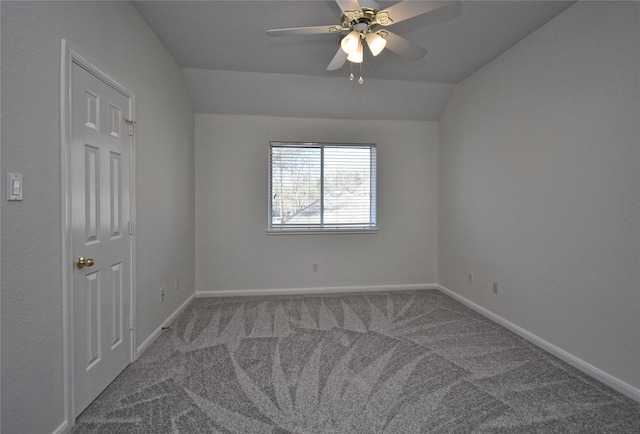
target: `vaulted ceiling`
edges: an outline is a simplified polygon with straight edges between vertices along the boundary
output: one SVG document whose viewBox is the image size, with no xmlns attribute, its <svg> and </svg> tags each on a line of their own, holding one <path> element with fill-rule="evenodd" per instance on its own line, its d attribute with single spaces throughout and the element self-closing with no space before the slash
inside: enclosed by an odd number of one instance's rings
<svg viewBox="0 0 640 434">
<path fill-rule="evenodd" d="M 394 24 L 389 30 L 428 49 L 427 56 L 418 60 L 408 60 L 386 49 L 375 59 L 366 51 L 362 71 L 365 81 L 363 85 L 349 81 L 350 61 L 337 71 L 327 71 L 326 67 L 340 46 L 337 34 L 269 37 L 266 33 L 268 29 L 339 24 L 342 12 L 334 0 L 296 1 L 223 1 L 135 1 L 134 5 L 183 69 L 196 112 L 337 118 L 374 119 L 437 120 L 456 84 L 485 65 L 574 3 L 567 1 L 468 1 L 440 2 L 445 5 L 436 11 Z M 380 10 L 399 2 L 379 1 Z M 360 69 L 355 65 L 353 73 L 360 75 Z"/>
</svg>

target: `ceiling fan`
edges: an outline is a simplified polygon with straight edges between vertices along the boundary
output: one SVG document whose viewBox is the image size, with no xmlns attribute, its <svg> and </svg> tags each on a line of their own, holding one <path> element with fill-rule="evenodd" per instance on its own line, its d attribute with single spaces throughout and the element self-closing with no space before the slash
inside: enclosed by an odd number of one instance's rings
<svg viewBox="0 0 640 434">
<path fill-rule="evenodd" d="M 382 28 L 432 11 L 444 6 L 448 2 L 438 1 L 405 0 L 382 10 L 376 0 L 335 0 L 343 13 L 339 25 L 331 25 L 278 29 L 267 30 L 267 34 L 271 36 L 304 35 L 312 35 L 332 33 L 341 34 L 341 45 L 334 57 L 328 65 L 327 70 L 336 70 L 342 67 L 348 59 L 351 63 L 362 63 L 364 56 L 363 46 L 365 42 L 373 56 L 377 56 L 385 48 L 402 56 L 414 60 L 420 59 L 427 53 L 426 49 L 394 33 Z M 359 81 L 362 85 L 362 76 Z"/>
</svg>

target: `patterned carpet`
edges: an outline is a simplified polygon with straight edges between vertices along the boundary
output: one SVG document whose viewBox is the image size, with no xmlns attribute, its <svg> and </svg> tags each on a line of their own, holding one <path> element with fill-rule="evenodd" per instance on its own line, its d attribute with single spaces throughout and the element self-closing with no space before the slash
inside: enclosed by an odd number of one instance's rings
<svg viewBox="0 0 640 434">
<path fill-rule="evenodd" d="M 578 371 L 436 290 L 312 296 L 219 298 L 196 299 L 139 359 L 125 370 L 78 419 L 73 433 L 418 433 L 525 433 L 640 433 L 640 405 Z"/>
</svg>

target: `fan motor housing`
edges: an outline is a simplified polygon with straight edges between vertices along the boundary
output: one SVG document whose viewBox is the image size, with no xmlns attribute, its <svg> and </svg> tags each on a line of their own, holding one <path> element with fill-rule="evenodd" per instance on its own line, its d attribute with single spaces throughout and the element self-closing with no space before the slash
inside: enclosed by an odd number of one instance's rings
<svg viewBox="0 0 640 434">
<path fill-rule="evenodd" d="M 366 25 L 369 30 L 373 29 L 378 24 L 376 18 L 378 11 L 375 9 L 366 7 L 362 7 L 362 16 L 352 19 L 348 16 L 346 14 L 341 17 L 341 21 L 344 27 L 352 30 L 356 30 L 361 32 L 368 30 L 361 25 Z"/>
</svg>

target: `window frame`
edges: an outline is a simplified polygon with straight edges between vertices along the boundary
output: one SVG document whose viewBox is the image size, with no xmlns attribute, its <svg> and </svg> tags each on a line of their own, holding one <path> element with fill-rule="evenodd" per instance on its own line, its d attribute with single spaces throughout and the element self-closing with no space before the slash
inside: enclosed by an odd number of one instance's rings
<svg viewBox="0 0 640 434">
<path fill-rule="evenodd" d="M 372 143 L 328 142 L 302 142 L 280 141 L 270 141 L 268 158 L 269 162 L 268 177 L 268 211 L 267 234 L 341 234 L 350 233 L 355 234 L 374 233 L 378 233 L 377 218 L 377 145 Z M 370 194 L 369 202 L 370 212 L 370 224 L 366 226 L 362 225 L 359 227 L 344 227 L 342 228 L 321 223 L 320 226 L 314 225 L 310 225 L 306 228 L 302 226 L 293 228 L 273 225 L 273 194 L 272 190 L 273 170 L 272 156 L 274 147 L 311 148 L 321 148 L 321 155 L 324 155 L 324 147 L 340 147 L 351 148 L 358 147 L 371 149 L 374 152 L 370 159 L 370 166 L 369 170 Z M 321 157 L 320 165 L 321 167 L 321 194 L 320 199 L 321 205 L 324 201 L 324 158 Z"/>
</svg>

